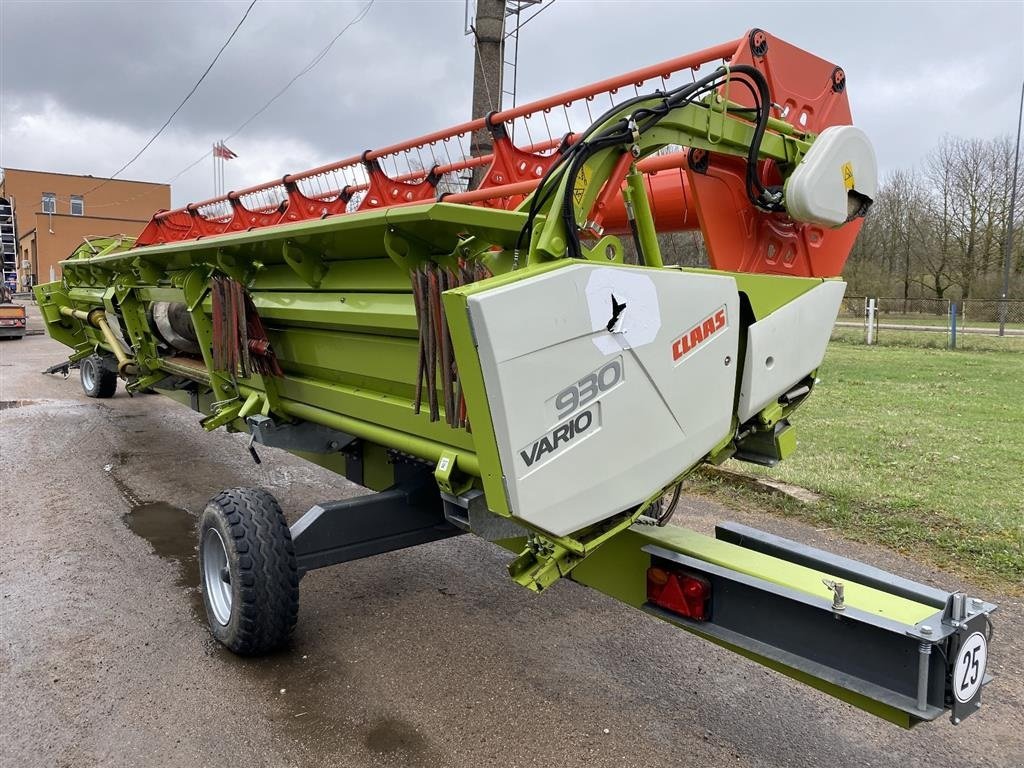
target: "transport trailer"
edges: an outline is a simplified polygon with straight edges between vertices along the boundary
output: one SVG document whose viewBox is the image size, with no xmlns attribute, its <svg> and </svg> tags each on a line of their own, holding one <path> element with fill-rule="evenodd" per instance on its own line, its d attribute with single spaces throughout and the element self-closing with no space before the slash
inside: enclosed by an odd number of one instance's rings
<svg viewBox="0 0 1024 768">
<path fill-rule="evenodd" d="M 874 152 L 866 135 L 852 125 L 844 70 L 755 28 L 738 40 L 309 171 L 155 216 L 137 241 L 89 242 L 63 264 L 63 279 L 35 288 L 48 334 L 70 347 L 88 395 L 109 398 L 123 379 L 129 392 L 155 390 L 198 411 L 202 428 L 245 432 L 255 462 L 264 446 L 281 448 L 335 471 L 376 493 L 314 506 L 289 527 L 276 500 L 264 490 L 235 488 L 214 495 L 200 518 L 199 551 L 205 607 L 213 636 L 237 654 L 260 654 L 286 644 L 298 617 L 299 579 L 318 568 L 471 532 L 512 552 L 507 572 L 520 585 L 540 593 L 566 577 L 905 727 L 948 713 L 956 724 L 980 707 L 994 605 L 961 593 L 949 593 L 737 524 L 722 523 L 712 537 L 669 525 L 684 479 L 694 468 L 735 458 L 772 466 L 795 450 L 799 406 L 811 395 L 845 287 L 839 274 L 878 187 Z M 657 234 L 699 228 L 707 247 L 711 269 L 666 267 Z M 520 146 L 524 121 L 562 109 L 588 115 L 585 128 Z M 442 149 L 487 129 L 492 153 L 442 158 Z M 432 161 L 400 174 L 395 158 L 425 155 Z M 457 186 L 465 171 L 486 165 L 475 190 Z"/>
<path fill-rule="evenodd" d="M 25 306 L 19 304 L 15 304 L 5 285 L 0 287 L 0 338 L 7 338 L 20 339 L 25 335 L 27 322 Z"/>
</svg>

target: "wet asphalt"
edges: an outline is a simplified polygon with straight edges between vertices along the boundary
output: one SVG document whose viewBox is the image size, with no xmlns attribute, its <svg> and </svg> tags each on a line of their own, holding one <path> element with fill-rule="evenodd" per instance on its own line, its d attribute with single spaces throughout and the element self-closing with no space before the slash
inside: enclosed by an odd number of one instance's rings
<svg viewBox="0 0 1024 768">
<path fill-rule="evenodd" d="M 846 542 L 833 533 L 685 497 L 673 522 L 709 532 L 717 520 L 733 519 L 851 556 L 926 582 L 969 591 L 1000 603 L 984 709 L 957 728 L 944 719 L 907 732 L 569 582 L 537 596 L 513 584 L 504 572 L 509 553 L 467 536 L 313 572 L 303 579 L 299 624 L 290 650 L 260 660 L 239 660 L 214 642 L 204 627 L 194 538 L 197 515 L 209 497 L 225 486 L 262 486 L 273 492 L 293 518 L 316 502 L 362 492 L 347 481 L 281 452 L 263 449 L 263 465 L 254 465 L 241 436 L 203 432 L 194 413 L 159 396 L 85 399 L 76 377 L 42 376 L 39 371 L 63 358 L 64 348 L 41 335 L 0 344 L 0 763 L 5 768 L 113 766 L 359 766 L 904 766 L 1024 766 L 1024 686 L 1020 674 L 1024 610 L 1019 599 L 986 592 L 886 550 Z"/>
</svg>

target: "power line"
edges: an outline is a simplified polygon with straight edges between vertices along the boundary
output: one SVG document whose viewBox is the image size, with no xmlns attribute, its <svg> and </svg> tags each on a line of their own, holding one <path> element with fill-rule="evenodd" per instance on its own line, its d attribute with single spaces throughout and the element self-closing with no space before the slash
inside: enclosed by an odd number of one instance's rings
<svg viewBox="0 0 1024 768">
<path fill-rule="evenodd" d="M 328 43 L 325 47 L 321 50 L 273 96 L 262 106 L 230 133 L 221 140 L 226 141 L 237 135 L 266 110 L 288 90 L 294 83 L 307 74 L 323 60 L 337 41 L 347 30 L 361 21 L 367 14 L 374 4 L 375 0 L 370 0 Z M 169 179 L 167 183 L 171 183 L 193 168 L 208 157 L 209 153 L 205 152 L 203 154 Z"/>
<path fill-rule="evenodd" d="M 376 0 L 370 0 L 366 6 L 334 36 L 324 48 L 299 72 L 280 90 L 252 115 L 237 128 L 222 140 L 226 141 L 239 133 L 278 99 L 299 79 L 318 65 L 341 36 L 350 28 L 361 21 L 367 14 Z"/>
<path fill-rule="evenodd" d="M 252 0 L 243 15 L 217 53 L 196 82 L 163 124 L 137 153 L 108 178 L 104 180 L 83 194 L 83 197 L 98 189 L 114 179 L 136 161 L 153 143 L 169 125 L 173 119 L 189 100 L 207 76 L 248 17 L 257 0 Z"/>
<path fill-rule="evenodd" d="M 211 153 L 205 152 L 195 160 L 168 180 L 166 183 L 170 184 L 186 173 L 208 157 Z"/>
</svg>

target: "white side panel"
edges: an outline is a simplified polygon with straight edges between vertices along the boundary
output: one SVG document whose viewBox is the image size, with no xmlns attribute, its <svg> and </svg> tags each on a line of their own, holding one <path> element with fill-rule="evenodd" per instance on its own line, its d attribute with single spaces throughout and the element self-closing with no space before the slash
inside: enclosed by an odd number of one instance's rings
<svg viewBox="0 0 1024 768">
<path fill-rule="evenodd" d="M 822 361 L 847 284 L 841 281 L 826 281 L 751 325 L 749 331 L 737 414 L 741 423 L 751 418 L 819 366 Z"/>
<path fill-rule="evenodd" d="M 469 306 L 512 514 L 556 535 L 567 534 L 636 505 L 704 456 L 730 429 L 735 390 L 738 337 L 738 297 L 733 277 L 636 269 L 581 263 L 470 297 Z M 613 315 L 613 298 L 622 308 L 610 332 L 607 326 Z"/>
<path fill-rule="evenodd" d="M 853 126 L 831 126 L 822 131 L 789 179 L 785 188 L 787 210 L 795 220 L 815 223 L 829 227 L 838 227 L 850 220 L 851 208 L 850 193 L 855 192 L 871 201 L 877 197 L 877 164 L 873 148 L 866 134 L 860 129 Z"/>
</svg>

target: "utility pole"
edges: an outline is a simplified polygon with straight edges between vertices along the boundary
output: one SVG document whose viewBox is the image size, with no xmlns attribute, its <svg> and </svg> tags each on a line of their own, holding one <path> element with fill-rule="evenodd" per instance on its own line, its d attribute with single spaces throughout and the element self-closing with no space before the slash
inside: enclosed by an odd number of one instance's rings
<svg viewBox="0 0 1024 768">
<path fill-rule="evenodd" d="M 474 39 L 474 70 L 472 112 L 473 118 L 485 117 L 489 112 L 500 110 L 503 88 L 502 79 L 504 63 L 504 42 L 505 0 L 477 0 L 475 19 L 470 31 Z M 480 129 L 472 135 L 470 152 L 473 157 L 491 153 L 492 148 L 491 134 L 485 129 Z M 476 189 L 483 178 L 484 168 L 474 168 L 470 189 Z"/>
<path fill-rule="evenodd" d="M 1004 243 L 1003 285 L 1000 315 L 999 335 L 1004 336 L 1009 305 L 1008 300 L 1011 251 L 1013 247 L 1014 221 L 1016 209 L 1016 197 L 1020 151 L 1021 130 L 1022 116 L 1024 116 L 1024 82 L 1022 82 L 1021 99 L 1018 116 L 1018 124 L 1016 141 L 1014 145 L 1014 166 L 1006 233 Z"/>
</svg>

